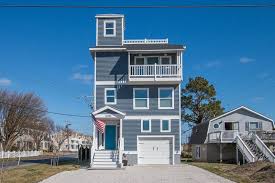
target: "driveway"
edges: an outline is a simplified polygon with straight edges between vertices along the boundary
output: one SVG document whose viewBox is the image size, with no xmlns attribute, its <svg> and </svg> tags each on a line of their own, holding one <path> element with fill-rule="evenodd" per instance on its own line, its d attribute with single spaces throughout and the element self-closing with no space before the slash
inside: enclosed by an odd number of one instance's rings
<svg viewBox="0 0 275 183">
<path fill-rule="evenodd" d="M 64 172 L 60 173 L 49 178 L 41 182 L 44 183 L 73 183 L 77 182 L 82 183 L 145 183 L 177 183 L 175 182 L 184 183 L 209 183 L 207 182 L 216 183 L 228 183 L 232 182 L 228 180 L 209 172 L 199 168 L 190 165 L 182 164 L 183 165 L 171 166 L 138 166 L 128 167 L 124 170 L 91 170 L 81 169 L 76 171 Z"/>
</svg>

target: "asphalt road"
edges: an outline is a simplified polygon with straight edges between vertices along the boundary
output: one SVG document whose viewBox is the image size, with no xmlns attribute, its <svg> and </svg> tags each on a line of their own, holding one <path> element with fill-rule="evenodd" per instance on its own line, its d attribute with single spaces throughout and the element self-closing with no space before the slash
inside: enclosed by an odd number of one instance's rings
<svg viewBox="0 0 275 183">
<path fill-rule="evenodd" d="M 15 160 L 4 161 L 3 165 L 3 169 L 11 169 L 13 168 L 26 166 L 38 164 L 50 164 L 51 162 L 51 156 L 45 156 L 41 155 L 43 156 L 32 157 L 20 161 L 20 165 L 18 167 L 18 160 L 19 159 Z M 77 154 L 78 153 L 69 153 L 71 154 L 66 154 L 59 156 L 59 162 L 64 162 L 68 161 L 77 160 L 78 159 Z M 2 167 L 2 159 L 0 159 L 0 170 Z"/>
</svg>

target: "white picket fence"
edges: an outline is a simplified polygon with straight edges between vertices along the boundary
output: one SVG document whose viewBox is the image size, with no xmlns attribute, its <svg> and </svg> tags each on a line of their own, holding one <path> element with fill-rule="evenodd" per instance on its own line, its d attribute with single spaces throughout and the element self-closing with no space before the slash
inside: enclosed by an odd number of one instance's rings
<svg viewBox="0 0 275 183">
<path fill-rule="evenodd" d="M 44 153 L 41 151 L 11 151 L 3 152 L 5 151 L 0 151 L 0 157 L 1 159 L 6 158 L 11 158 L 26 157 L 30 157 L 42 155 Z"/>
</svg>

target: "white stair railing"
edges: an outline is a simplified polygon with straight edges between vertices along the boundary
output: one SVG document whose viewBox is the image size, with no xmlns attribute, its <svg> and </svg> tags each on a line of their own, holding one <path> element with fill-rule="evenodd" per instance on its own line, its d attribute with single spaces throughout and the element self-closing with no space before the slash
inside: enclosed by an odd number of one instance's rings
<svg viewBox="0 0 275 183">
<path fill-rule="evenodd" d="M 269 161 L 275 163 L 275 156 L 271 151 L 265 144 L 258 136 L 256 133 L 253 133 L 252 136 L 252 140 L 257 146 L 261 151 L 267 158 Z"/>
<path fill-rule="evenodd" d="M 241 152 L 248 162 L 255 162 L 255 155 L 253 154 L 245 143 L 239 135 L 237 135 L 236 138 L 236 144 L 238 148 Z"/>
</svg>

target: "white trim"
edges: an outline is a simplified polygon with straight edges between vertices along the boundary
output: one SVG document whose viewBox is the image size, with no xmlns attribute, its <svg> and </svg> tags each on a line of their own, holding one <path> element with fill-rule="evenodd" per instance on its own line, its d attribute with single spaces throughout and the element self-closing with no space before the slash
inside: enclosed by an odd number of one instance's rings
<svg viewBox="0 0 275 183">
<path fill-rule="evenodd" d="M 168 38 L 164 39 L 148 39 L 144 38 L 146 39 L 138 39 L 126 40 L 125 39 L 123 43 L 126 44 L 168 44 Z"/>
<path fill-rule="evenodd" d="M 133 109 L 149 109 L 149 97 L 150 99 L 149 92 L 149 88 L 133 88 Z M 146 97 L 147 102 L 147 106 L 145 107 L 136 107 L 135 104 L 135 98 L 136 100 L 135 95 L 135 91 L 137 90 L 146 90 L 147 94 L 147 99 Z"/>
<path fill-rule="evenodd" d="M 104 100 L 105 104 L 113 104 L 111 105 L 117 104 L 117 92 L 116 88 L 104 88 Z M 111 90 L 114 91 L 114 102 L 107 102 L 107 90 Z"/>
<path fill-rule="evenodd" d="M 159 87 L 158 90 L 158 109 L 174 109 L 174 88 L 172 87 Z M 172 107 L 161 107 L 160 104 L 160 99 L 161 101 L 160 94 L 160 90 L 162 90 L 163 89 L 172 89 Z M 161 98 L 164 99 L 166 98 Z"/>
<path fill-rule="evenodd" d="M 116 37 L 116 20 L 104 20 L 104 24 L 103 22 L 104 26 L 104 37 Z M 106 29 L 113 29 L 113 34 L 106 34 Z M 106 28 L 106 24 L 109 23 L 113 23 L 113 28 Z"/>
<path fill-rule="evenodd" d="M 265 118 L 265 119 L 274 123 L 275 122 L 271 119 L 265 116 L 250 109 L 244 106 L 240 106 L 242 107 L 239 107 L 235 109 L 221 115 L 217 117 L 210 120 L 210 122 L 214 121 L 225 116 L 235 112 L 238 110 L 243 109 L 253 113 L 257 115 L 263 117 L 261 118 Z"/>
<path fill-rule="evenodd" d="M 96 17 L 96 46 L 98 46 L 98 19 Z"/>
<path fill-rule="evenodd" d="M 108 47 L 109 48 L 105 47 L 107 48 L 102 48 L 98 47 L 100 48 L 89 48 L 90 51 L 118 51 L 125 50 L 127 49 L 122 47 L 118 48 Z M 104 46 L 103 44 L 102 46 Z M 110 44 L 109 46 L 111 46 Z M 117 44 L 116 46 L 118 46 Z"/>
<path fill-rule="evenodd" d="M 183 51 L 184 49 L 185 48 L 181 49 L 162 49 L 148 50 L 128 50 L 128 52 L 160 52 L 175 51 Z"/>
<path fill-rule="evenodd" d="M 122 85 L 138 85 L 153 84 L 162 85 L 175 84 L 179 84 L 180 81 L 132 81 L 128 82 L 130 81 L 125 82 L 115 81 L 96 81 L 96 85 L 119 85 L 117 84 Z"/>
<path fill-rule="evenodd" d="M 130 116 L 126 115 L 124 119 L 131 120 L 148 119 L 152 119 L 150 120 L 156 119 L 160 120 L 162 119 L 166 119 L 173 120 L 171 119 L 180 120 L 180 117 L 177 115 L 172 115 L 168 116 L 162 115 L 150 115 L 146 116 L 140 115 L 136 116 L 132 115 L 134 116 L 128 115 Z"/>
<path fill-rule="evenodd" d="M 169 119 L 163 119 L 161 120 L 160 121 L 160 132 L 165 132 L 163 133 L 167 132 L 171 132 L 171 120 Z M 163 130 L 162 126 L 163 128 L 162 124 L 163 126 L 163 124 L 163 121 L 168 121 L 168 130 Z"/>
<path fill-rule="evenodd" d="M 93 110 L 96 110 L 96 72 L 97 74 L 96 69 L 96 59 L 97 55 L 95 51 L 94 60 L 94 94 L 93 94 L 94 96 L 93 100 L 94 100 Z"/>
<path fill-rule="evenodd" d="M 97 18 L 124 18 L 124 15 L 120 14 L 100 14 L 95 16 Z"/>
<path fill-rule="evenodd" d="M 150 133 L 151 131 L 151 120 L 149 119 L 143 119 L 140 121 L 141 127 L 141 133 Z M 149 130 L 144 130 L 143 127 L 143 122 L 145 121 L 149 121 Z"/>
<path fill-rule="evenodd" d="M 121 29 L 122 33 L 122 40 L 121 45 L 123 45 L 124 41 L 124 33 L 125 29 L 124 25 L 125 21 L 124 23 L 124 17 L 123 15 L 121 22 L 122 20 L 122 31 Z"/>
<path fill-rule="evenodd" d="M 173 144 L 172 151 L 172 165 L 176 164 L 175 163 L 174 161 L 175 147 L 175 136 L 173 135 L 137 135 L 137 152 L 139 152 L 139 148 L 138 144 L 139 142 L 139 138 L 164 138 L 162 137 L 167 138 L 172 138 L 172 146 Z M 137 156 L 137 164 L 139 164 L 139 159 Z"/>
<path fill-rule="evenodd" d="M 182 133 L 182 128 L 181 113 L 181 84 L 178 85 L 178 91 L 179 89 L 178 93 L 179 92 L 178 94 L 179 98 L 178 96 L 179 100 L 178 98 L 179 102 L 179 142 L 180 152 L 182 152 L 182 144 L 181 146 L 182 142 L 182 136 L 181 131 Z"/>
<path fill-rule="evenodd" d="M 120 111 L 109 106 L 105 106 L 93 112 L 93 115 L 95 115 L 103 111 L 108 109 L 113 111 L 124 116 L 126 115 L 126 114 Z"/>
</svg>

